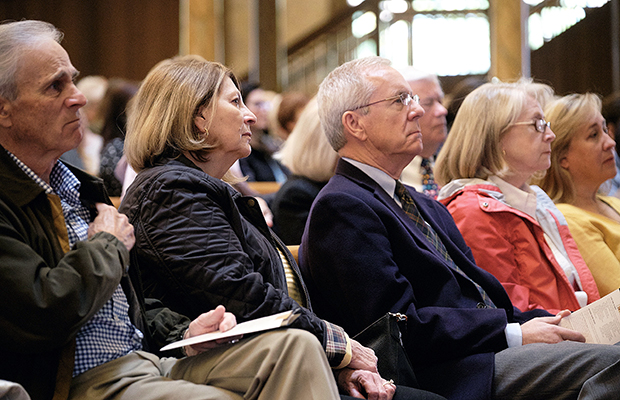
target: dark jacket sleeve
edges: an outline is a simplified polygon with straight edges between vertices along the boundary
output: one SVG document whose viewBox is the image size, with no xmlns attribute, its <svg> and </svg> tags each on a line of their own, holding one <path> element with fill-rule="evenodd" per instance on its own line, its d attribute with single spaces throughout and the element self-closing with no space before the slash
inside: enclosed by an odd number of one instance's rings
<svg viewBox="0 0 620 400">
<path fill-rule="evenodd" d="M 100 232 L 87 241 L 76 243 L 72 249 L 61 257 L 58 263 L 52 264 L 58 244 L 38 222 L 47 220 L 36 213 L 36 208 L 24 213 L 0 201 L 0 269 L 4 285 L 0 293 L 0 316 L 0 345 L 7 351 L 33 353 L 61 347 L 97 312 L 110 297 L 119 283 L 124 270 L 129 261 L 129 253 L 125 246 L 112 235 L 105 232 Z M 43 257 L 35 249 L 45 252 L 50 257 Z"/>
<path fill-rule="evenodd" d="M 182 340 L 186 329 L 189 327 L 190 319 L 183 315 L 175 312 L 164 306 L 159 300 L 150 298 L 145 301 L 146 309 L 145 315 L 150 335 L 149 350 L 153 353 L 168 357 L 183 357 L 181 349 L 162 353 L 158 350 L 171 343 Z"/>
<path fill-rule="evenodd" d="M 142 183 L 139 198 L 129 191 L 122 210 L 127 213 L 136 230 L 137 241 L 134 248 L 140 269 L 146 296 L 157 298 L 166 306 L 193 319 L 221 304 L 229 311 L 235 314 L 239 322 L 249 320 L 300 307 L 287 293 L 283 273 L 276 275 L 273 262 L 279 258 L 275 249 L 251 224 L 242 223 L 242 218 L 226 185 L 200 172 L 185 171 L 170 171 Z M 325 323 L 307 309 L 301 309 L 302 315 L 296 322 L 299 327 L 311 331 L 323 342 Z"/>
</svg>

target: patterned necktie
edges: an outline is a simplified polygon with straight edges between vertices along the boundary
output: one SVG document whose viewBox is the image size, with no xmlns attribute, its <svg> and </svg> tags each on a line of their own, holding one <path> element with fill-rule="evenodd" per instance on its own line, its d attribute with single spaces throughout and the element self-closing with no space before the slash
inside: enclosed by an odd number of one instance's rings
<svg viewBox="0 0 620 400">
<path fill-rule="evenodd" d="M 416 206 L 413 199 L 407 190 L 401 182 L 396 181 L 396 193 L 401 203 L 403 211 L 413 220 L 416 226 L 420 229 L 427 239 L 449 264 L 451 268 L 452 268 L 475 285 L 483 300 L 486 305 L 491 308 L 496 308 L 496 307 L 484 289 L 469 277 L 456 265 L 447 251 L 447 250 L 432 227 L 425 221 Z"/>
<path fill-rule="evenodd" d="M 423 193 L 428 196 L 434 199 L 437 199 L 438 191 L 438 186 L 435 181 L 433 172 L 429 158 L 423 158 L 421 164 L 421 169 L 420 169 L 422 176 Z"/>
</svg>

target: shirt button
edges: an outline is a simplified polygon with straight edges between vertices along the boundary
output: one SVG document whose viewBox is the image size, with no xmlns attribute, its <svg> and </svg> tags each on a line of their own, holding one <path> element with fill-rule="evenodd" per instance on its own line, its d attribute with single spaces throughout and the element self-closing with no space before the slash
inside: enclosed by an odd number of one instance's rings
<svg viewBox="0 0 620 400">
<path fill-rule="evenodd" d="M 487 307 L 484 303 L 480 302 L 478 304 L 477 302 L 476 308 L 481 309 L 487 308 Z"/>
<path fill-rule="evenodd" d="M 253 199 L 249 199 L 247 204 L 251 207 L 254 207 L 255 204 L 255 200 Z"/>
<path fill-rule="evenodd" d="M 486 208 L 487 206 L 488 208 L 489 204 L 488 202 L 484 202 L 483 201 L 482 206 Z"/>
</svg>

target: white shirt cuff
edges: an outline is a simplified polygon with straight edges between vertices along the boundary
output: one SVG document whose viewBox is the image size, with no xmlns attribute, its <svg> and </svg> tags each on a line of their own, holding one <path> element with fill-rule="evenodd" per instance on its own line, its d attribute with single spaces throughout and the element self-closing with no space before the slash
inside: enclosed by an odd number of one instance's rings
<svg viewBox="0 0 620 400">
<path fill-rule="evenodd" d="M 522 331 L 519 323 L 509 323 L 505 328 L 505 332 L 507 343 L 509 348 L 522 346 Z"/>
</svg>

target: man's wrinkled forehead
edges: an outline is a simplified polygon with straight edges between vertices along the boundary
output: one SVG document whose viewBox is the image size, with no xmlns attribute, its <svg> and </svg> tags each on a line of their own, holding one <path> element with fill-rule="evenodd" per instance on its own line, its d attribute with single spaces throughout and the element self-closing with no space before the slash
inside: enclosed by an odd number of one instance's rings
<svg viewBox="0 0 620 400">
<path fill-rule="evenodd" d="M 72 64 L 67 53 L 61 45 L 54 41 L 48 43 L 44 43 L 30 47 L 25 49 L 21 57 L 16 74 L 15 81 L 18 87 L 25 85 L 45 86 L 55 81 L 63 80 L 61 81 L 74 80 L 80 73 Z"/>
<path fill-rule="evenodd" d="M 374 86 L 374 91 L 385 91 L 391 94 L 407 93 L 411 92 L 410 86 L 406 81 L 402 74 L 395 69 L 386 65 L 385 65 L 367 69 L 363 74 L 366 80 Z"/>
</svg>

